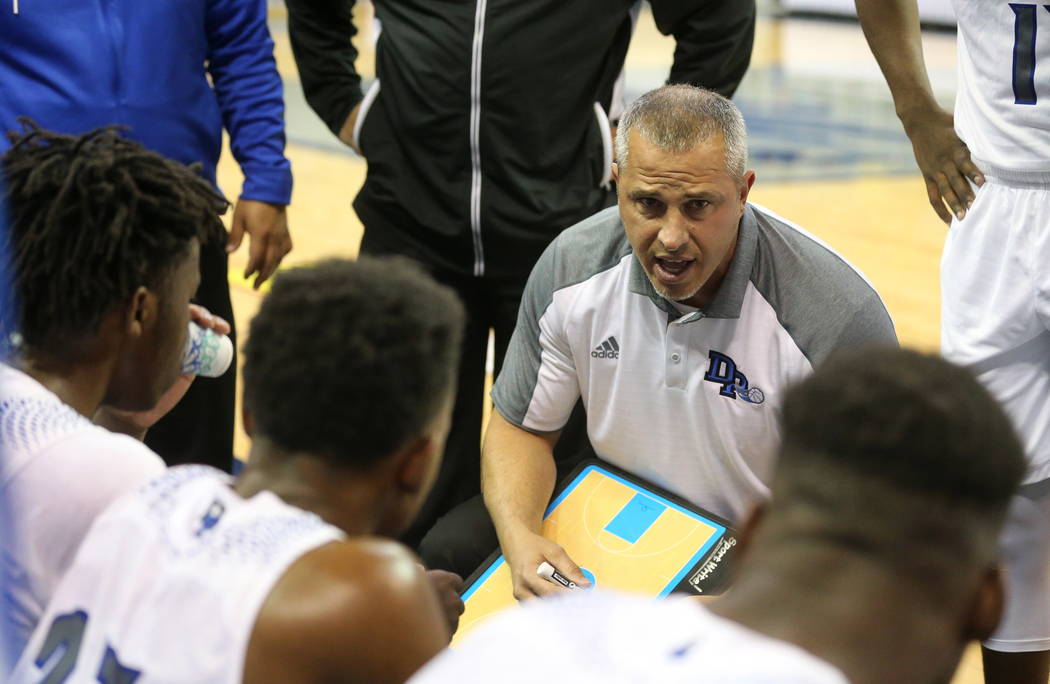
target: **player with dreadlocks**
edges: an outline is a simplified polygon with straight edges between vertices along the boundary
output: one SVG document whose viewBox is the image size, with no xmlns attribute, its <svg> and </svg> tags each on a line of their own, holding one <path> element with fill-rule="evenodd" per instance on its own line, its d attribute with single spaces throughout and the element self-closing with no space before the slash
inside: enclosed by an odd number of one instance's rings
<svg viewBox="0 0 1050 684">
<path fill-rule="evenodd" d="M 4 338 L 11 346 L 11 356 L 0 368 L 0 435 L 5 457 L 0 464 L 0 495 L 17 514 L 11 535 L 0 543 L 7 589 L 2 614 L 13 622 L 14 655 L 20 650 L 96 514 L 114 498 L 161 471 L 164 463 L 140 441 L 102 428 L 91 420 L 138 436 L 181 396 L 189 382 L 178 375 L 191 313 L 190 300 L 198 284 L 198 256 L 201 242 L 221 237 L 220 215 L 227 202 L 190 168 L 168 160 L 124 138 L 115 129 L 100 129 L 78 137 L 50 133 L 25 120 L 23 133 L 10 133 L 12 145 L 1 161 L 10 223 L 7 240 L 15 314 L 4 321 Z M 199 308 L 191 312 L 197 322 L 228 333 L 227 324 Z"/>
</svg>

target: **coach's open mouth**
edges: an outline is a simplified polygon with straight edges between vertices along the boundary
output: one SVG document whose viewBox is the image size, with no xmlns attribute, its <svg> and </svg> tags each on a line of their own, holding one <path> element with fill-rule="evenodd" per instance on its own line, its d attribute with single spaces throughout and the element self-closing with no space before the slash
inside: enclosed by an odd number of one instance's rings
<svg viewBox="0 0 1050 684">
<path fill-rule="evenodd" d="M 690 259 L 666 258 L 654 257 L 654 270 L 661 281 L 672 283 L 682 280 L 696 260 Z"/>
</svg>

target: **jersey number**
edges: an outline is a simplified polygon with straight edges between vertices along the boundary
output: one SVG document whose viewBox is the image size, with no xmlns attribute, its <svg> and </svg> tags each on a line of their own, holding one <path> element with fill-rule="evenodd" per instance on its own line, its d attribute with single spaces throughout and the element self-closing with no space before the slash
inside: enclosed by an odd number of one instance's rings
<svg viewBox="0 0 1050 684">
<path fill-rule="evenodd" d="M 1038 5 L 1021 3 L 1009 3 L 1015 16 L 1014 29 L 1013 66 L 1013 90 L 1015 97 L 1015 104 L 1033 105 L 1037 103 L 1035 84 L 1037 16 Z M 1050 12 L 1050 5 L 1043 4 L 1043 8 Z"/>
<path fill-rule="evenodd" d="M 88 617 L 83 610 L 55 617 L 35 662 L 37 668 L 43 668 L 60 649 L 61 653 L 55 660 L 53 667 L 41 681 L 41 684 L 60 684 L 66 680 L 73 671 L 79 652 Z M 111 647 L 106 648 L 96 679 L 103 684 L 134 684 L 141 672 L 122 665 Z"/>
</svg>

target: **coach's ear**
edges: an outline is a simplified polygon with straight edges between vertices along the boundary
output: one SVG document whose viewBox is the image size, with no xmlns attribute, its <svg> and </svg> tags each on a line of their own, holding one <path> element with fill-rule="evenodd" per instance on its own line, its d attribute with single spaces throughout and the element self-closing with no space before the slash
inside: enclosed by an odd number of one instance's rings
<svg viewBox="0 0 1050 684">
<path fill-rule="evenodd" d="M 767 511 L 768 504 L 762 502 L 752 504 L 737 527 L 737 544 L 735 554 L 735 563 L 746 556 L 753 541 L 758 533 Z"/>
<path fill-rule="evenodd" d="M 977 587 L 965 627 L 964 635 L 970 639 L 982 641 L 990 637 L 998 626 L 1004 609 L 1004 585 L 1000 566 L 996 564 L 987 570 L 982 576 Z"/>
</svg>

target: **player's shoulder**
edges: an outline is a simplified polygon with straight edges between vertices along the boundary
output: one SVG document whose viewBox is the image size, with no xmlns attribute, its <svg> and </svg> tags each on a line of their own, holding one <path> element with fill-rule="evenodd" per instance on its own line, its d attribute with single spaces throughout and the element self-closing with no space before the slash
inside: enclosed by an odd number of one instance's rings
<svg viewBox="0 0 1050 684">
<path fill-rule="evenodd" d="M 289 667 L 300 681 L 319 680 L 334 670 L 356 671 L 364 681 L 386 681 L 384 673 L 412 668 L 397 675 L 402 679 L 447 644 L 447 632 L 437 612 L 436 601 L 419 564 L 408 550 L 394 541 L 366 538 L 354 538 L 329 542 L 303 555 L 290 565 L 274 586 L 259 611 L 249 643 L 245 681 L 252 681 L 252 673 Z M 390 658 L 404 660 L 391 666 Z"/>
<path fill-rule="evenodd" d="M 360 537 L 334 541 L 304 554 L 289 570 L 285 578 L 290 589 L 314 592 L 321 591 L 329 592 L 332 603 L 368 604 L 376 593 L 385 596 L 384 600 L 414 591 L 423 582 L 418 563 L 405 547 L 390 540 Z"/>
<path fill-rule="evenodd" d="M 348 627 L 358 622 L 368 623 L 378 614 L 400 608 L 410 608 L 429 587 L 418 563 L 406 548 L 393 541 L 368 538 L 352 538 L 325 544 L 305 554 L 290 566 L 275 588 L 270 599 L 278 610 L 283 604 L 294 605 L 307 598 L 318 608 L 310 619 L 317 623 L 329 623 L 330 627 Z"/>
<path fill-rule="evenodd" d="M 93 423 L 23 372 L 0 363 L 0 440 L 6 446 L 2 480 L 6 480 L 22 470 L 29 469 L 52 468 L 63 473 L 74 473 L 88 481 L 102 480 L 101 484 L 115 480 L 122 482 L 137 481 L 160 472 L 163 468 L 163 461 L 142 442 L 125 435 L 113 433 Z"/>
</svg>

